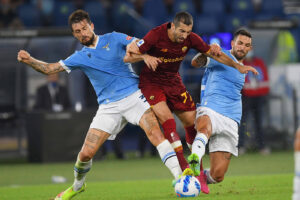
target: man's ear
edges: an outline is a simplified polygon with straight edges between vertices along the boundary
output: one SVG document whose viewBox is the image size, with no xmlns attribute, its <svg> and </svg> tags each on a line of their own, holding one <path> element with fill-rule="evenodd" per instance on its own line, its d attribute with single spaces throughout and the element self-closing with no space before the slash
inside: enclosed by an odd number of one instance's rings
<svg viewBox="0 0 300 200">
<path fill-rule="evenodd" d="M 94 31 L 94 24 L 92 22 L 91 25 L 90 25 L 93 31 Z"/>
</svg>

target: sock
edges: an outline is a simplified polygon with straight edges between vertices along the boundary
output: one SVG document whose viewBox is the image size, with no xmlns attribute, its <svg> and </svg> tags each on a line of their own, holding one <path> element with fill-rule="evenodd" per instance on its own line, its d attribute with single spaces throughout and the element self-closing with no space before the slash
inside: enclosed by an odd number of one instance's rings
<svg viewBox="0 0 300 200">
<path fill-rule="evenodd" d="M 197 133 L 196 128 L 195 130 L 194 124 L 193 126 L 187 127 L 185 127 L 186 135 L 185 133 L 186 141 L 187 145 L 190 150 L 192 149 L 192 145 Z"/>
<path fill-rule="evenodd" d="M 208 139 L 206 135 L 202 133 L 198 132 L 192 145 L 192 153 L 196 153 L 198 155 L 199 159 L 200 160 L 201 160 L 205 153 L 205 148 L 208 141 Z"/>
<path fill-rule="evenodd" d="M 182 144 L 179 136 L 177 132 L 176 131 L 176 124 L 174 119 L 170 119 L 166 121 L 162 124 L 162 125 L 164 132 L 165 137 L 166 137 L 172 146 L 175 152 L 179 162 L 181 169 L 184 170 L 188 165 L 188 164 L 184 156 Z"/>
<path fill-rule="evenodd" d="M 299 200 L 300 198 L 300 151 L 296 151 L 294 155 L 295 165 L 295 172 L 294 183 L 294 187 L 293 200 Z"/>
<path fill-rule="evenodd" d="M 182 173 L 182 171 L 179 165 L 178 158 L 177 160 L 176 154 L 173 149 L 171 145 L 168 140 L 165 140 L 156 147 L 163 162 L 171 172 L 175 179 L 177 179 Z"/>
<path fill-rule="evenodd" d="M 212 177 L 210 174 L 210 170 L 206 170 L 204 171 L 206 176 L 207 176 L 207 183 L 209 184 L 213 184 L 217 183 Z"/>
<path fill-rule="evenodd" d="M 86 174 L 91 168 L 92 164 L 92 158 L 90 161 L 84 162 L 80 161 L 79 156 L 78 154 L 77 160 L 74 167 L 74 175 L 75 177 L 73 187 L 74 191 L 78 191 L 83 185 L 85 180 Z"/>
</svg>

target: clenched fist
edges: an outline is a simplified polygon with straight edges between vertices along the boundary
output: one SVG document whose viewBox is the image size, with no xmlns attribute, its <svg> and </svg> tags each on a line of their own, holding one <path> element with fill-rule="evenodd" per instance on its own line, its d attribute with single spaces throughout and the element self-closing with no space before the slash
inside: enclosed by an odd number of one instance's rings
<svg viewBox="0 0 300 200">
<path fill-rule="evenodd" d="M 18 54 L 17 58 L 19 62 L 28 63 L 30 58 L 31 58 L 30 54 L 26 51 L 24 50 L 20 50 L 18 53 Z"/>
</svg>

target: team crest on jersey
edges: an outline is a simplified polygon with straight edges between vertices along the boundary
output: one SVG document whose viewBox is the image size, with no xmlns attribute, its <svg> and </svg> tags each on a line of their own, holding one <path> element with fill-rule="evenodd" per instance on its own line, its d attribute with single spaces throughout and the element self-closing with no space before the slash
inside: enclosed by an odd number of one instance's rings
<svg viewBox="0 0 300 200">
<path fill-rule="evenodd" d="M 144 44 L 144 40 L 142 40 L 144 39 L 140 40 L 137 42 L 137 46 L 139 47 Z"/>
<path fill-rule="evenodd" d="M 187 51 L 188 47 L 186 46 L 185 45 L 182 49 L 182 52 L 185 53 Z"/>
<path fill-rule="evenodd" d="M 155 97 L 152 95 L 151 97 L 150 95 L 150 100 L 154 100 Z"/>
<path fill-rule="evenodd" d="M 165 53 L 168 52 L 168 49 L 161 49 L 160 51 Z"/>
<path fill-rule="evenodd" d="M 107 50 L 108 52 L 110 50 L 109 46 L 109 42 L 108 44 L 102 47 L 103 48 Z"/>
<path fill-rule="evenodd" d="M 127 36 L 126 39 L 127 40 L 131 40 L 133 38 L 131 36 Z"/>
</svg>

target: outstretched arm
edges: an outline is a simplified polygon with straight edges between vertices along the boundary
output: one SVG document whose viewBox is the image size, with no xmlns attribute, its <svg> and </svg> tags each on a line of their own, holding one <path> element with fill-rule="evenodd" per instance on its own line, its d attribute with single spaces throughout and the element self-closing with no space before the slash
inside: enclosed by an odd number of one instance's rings
<svg viewBox="0 0 300 200">
<path fill-rule="evenodd" d="M 60 63 L 47 63 L 36 59 L 30 56 L 30 55 L 27 51 L 23 50 L 20 50 L 18 53 L 18 58 L 17 56 L 18 61 L 26 64 L 30 66 L 37 71 L 47 75 L 57 73 L 65 70 L 61 65 Z"/>
<path fill-rule="evenodd" d="M 207 55 L 210 57 L 221 63 L 226 64 L 224 65 L 230 66 L 235 68 L 241 73 L 245 74 L 249 72 L 250 71 L 254 73 L 256 75 L 258 75 L 258 71 L 253 67 L 245 65 L 242 65 L 238 63 L 233 60 L 227 55 L 225 53 L 221 52 L 220 56 L 211 55 Z"/>
<path fill-rule="evenodd" d="M 244 65 L 242 65 L 238 63 L 233 60 L 227 55 L 225 53 L 221 52 L 219 56 L 211 54 L 210 52 L 204 54 L 198 53 L 192 60 L 191 65 L 194 67 L 202 67 L 206 65 L 208 57 L 215 59 L 215 60 L 228 66 L 234 67 L 235 68 L 241 73 L 247 73 L 250 71 L 254 73 L 256 75 L 258 75 L 258 73 L 256 69 L 250 66 Z"/>
<path fill-rule="evenodd" d="M 126 52 L 126 54 L 123 59 L 124 63 L 125 62 L 133 63 L 138 62 L 143 60 L 149 68 L 155 71 L 159 63 L 161 63 L 161 61 L 159 58 L 151 56 L 147 54 L 140 54 L 140 52 L 138 52 L 138 48 L 133 51 L 132 50 L 132 46 L 133 48 L 137 47 L 135 41 L 134 41 L 127 45 Z"/>
</svg>

